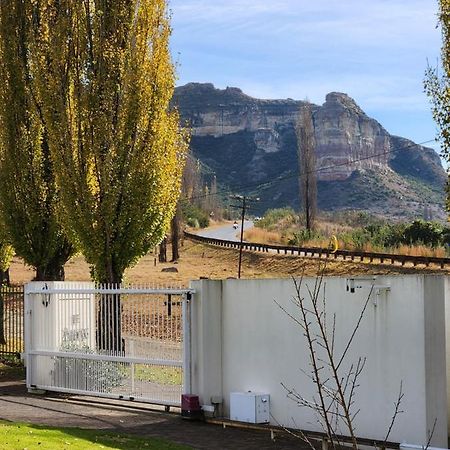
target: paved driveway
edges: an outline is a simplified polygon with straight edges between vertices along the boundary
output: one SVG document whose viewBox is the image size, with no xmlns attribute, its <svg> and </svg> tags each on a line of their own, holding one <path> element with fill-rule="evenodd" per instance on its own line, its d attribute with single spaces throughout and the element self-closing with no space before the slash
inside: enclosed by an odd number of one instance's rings
<svg viewBox="0 0 450 450">
<path fill-rule="evenodd" d="M 147 405 L 84 397 L 53 394 L 39 395 L 27 394 L 24 382 L 0 382 L 0 420 L 19 421 L 44 425 L 101 429 L 152 437 L 162 437 L 171 441 L 191 446 L 196 449 L 247 449 L 251 450 L 282 449 L 308 449 L 301 441 L 285 436 L 280 436 L 274 441 L 270 440 L 270 432 L 244 430 L 197 422 L 184 421 L 177 413 L 167 413 L 161 410 L 153 409 Z"/>
</svg>

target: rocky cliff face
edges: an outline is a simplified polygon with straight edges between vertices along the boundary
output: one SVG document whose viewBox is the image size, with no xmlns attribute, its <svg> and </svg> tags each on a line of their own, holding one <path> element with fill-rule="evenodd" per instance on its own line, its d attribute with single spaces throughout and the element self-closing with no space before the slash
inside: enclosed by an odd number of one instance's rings
<svg viewBox="0 0 450 450">
<path fill-rule="evenodd" d="M 316 148 L 318 167 L 323 169 L 331 166 L 331 168 L 319 171 L 319 179 L 328 180 L 346 180 L 355 170 L 387 168 L 391 147 L 390 136 L 379 123 L 368 117 L 364 113 L 348 95 L 334 92 L 327 95 L 324 105 L 317 109 L 314 115 L 314 120 L 316 143 Z M 351 162 L 357 160 L 356 164 Z"/>
<path fill-rule="evenodd" d="M 342 93 L 332 92 L 327 95 L 323 106 L 312 105 L 313 111 L 319 186 L 319 206 L 329 209 L 334 207 L 328 200 L 334 196 L 336 207 L 359 207 L 365 209 L 397 209 L 403 200 L 403 210 L 418 213 L 425 203 L 442 216 L 443 188 L 446 178 L 438 156 L 432 149 L 422 147 L 400 137 L 392 136 L 375 120 L 367 116 L 351 97 Z M 217 174 L 219 183 L 228 185 L 232 190 L 245 183 L 269 183 L 258 188 L 258 192 L 266 195 L 264 208 L 288 205 L 297 206 L 297 183 L 295 176 L 297 161 L 295 126 L 302 102 L 293 100 L 259 100 L 246 95 L 238 88 L 217 89 L 211 84 L 191 83 L 176 89 L 173 102 L 179 109 L 182 119 L 188 123 L 192 130 L 192 147 L 195 154 Z M 367 191 L 367 184 L 358 188 L 357 178 L 361 183 L 363 178 L 374 179 L 373 196 L 369 192 L 355 199 L 353 194 Z M 379 198 L 380 192 L 386 192 L 384 198 Z M 412 207 L 407 205 L 407 201 L 412 201 Z"/>
</svg>

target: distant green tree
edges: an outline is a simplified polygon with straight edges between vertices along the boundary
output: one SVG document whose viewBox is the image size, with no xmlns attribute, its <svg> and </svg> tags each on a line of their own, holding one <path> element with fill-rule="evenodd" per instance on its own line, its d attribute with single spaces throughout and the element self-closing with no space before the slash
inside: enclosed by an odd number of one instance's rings
<svg viewBox="0 0 450 450">
<path fill-rule="evenodd" d="M 438 126 L 438 136 L 441 146 L 441 155 L 450 163 L 450 0 L 438 0 L 439 5 L 438 16 L 442 32 L 442 45 L 441 52 L 442 74 L 439 71 L 437 67 L 428 67 L 426 71 L 425 84 L 425 91 L 431 100 L 433 117 Z M 450 208 L 450 198 L 449 183 L 447 183 L 447 200 L 446 205 L 448 211 Z"/>
<path fill-rule="evenodd" d="M 441 245 L 444 239 L 443 228 L 439 223 L 420 220 L 415 220 L 405 228 L 403 235 L 404 243 L 409 245 L 422 244 L 433 247 Z"/>
</svg>

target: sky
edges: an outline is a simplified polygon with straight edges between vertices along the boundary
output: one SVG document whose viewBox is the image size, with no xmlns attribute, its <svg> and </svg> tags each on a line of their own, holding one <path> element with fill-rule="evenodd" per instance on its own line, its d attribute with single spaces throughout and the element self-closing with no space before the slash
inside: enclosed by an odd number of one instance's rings
<svg viewBox="0 0 450 450">
<path fill-rule="evenodd" d="M 171 45 L 173 57 L 178 65 L 178 86 L 190 82 L 209 82 L 220 88 L 231 86 L 241 88 L 246 94 L 259 98 L 276 99 L 280 98 L 307 99 L 317 104 L 323 104 L 327 93 L 332 91 L 345 92 L 353 98 L 367 114 L 380 122 L 390 133 L 411 139 L 418 143 L 436 138 L 436 127 L 431 116 L 430 103 L 423 91 L 424 73 L 428 65 L 438 65 L 442 36 L 437 22 L 438 0 L 169 0 L 173 31 Z M 439 148 L 437 143 L 427 145 Z"/>
</svg>

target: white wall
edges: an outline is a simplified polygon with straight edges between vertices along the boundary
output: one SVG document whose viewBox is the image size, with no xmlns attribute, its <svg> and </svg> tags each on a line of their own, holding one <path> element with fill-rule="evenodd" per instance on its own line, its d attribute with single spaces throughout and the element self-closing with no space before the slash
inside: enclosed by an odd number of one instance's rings
<svg viewBox="0 0 450 450">
<path fill-rule="evenodd" d="M 192 340 L 193 358 L 193 393 L 199 393 L 202 404 L 210 404 L 212 395 L 223 396 L 225 415 L 229 412 L 229 393 L 235 391 L 259 391 L 271 394 L 272 423 L 297 428 L 322 431 L 312 412 L 288 399 L 281 383 L 297 390 L 305 398 L 311 399 L 315 393 L 314 385 L 302 371 L 310 372 L 308 350 L 301 329 L 276 303 L 280 304 L 298 318 L 299 310 L 291 301 L 295 293 L 292 280 L 233 280 L 217 281 L 201 280 L 191 284 L 197 291 L 193 304 Z M 373 293 L 354 342 L 344 364 L 355 363 L 360 356 L 368 359 L 360 380 L 356 409 L 362 408 L 356 419 L 357 436 L 384 440 L 402 381 L 404 396 L 401 408 L 405 412 L 399 416 L 390 437 L 391 441 L 425 444 L 435 419 L 437 423 L 432 442 L 434 446 L 447 447 L 446 335 L 445 316 L 450 317 L 449 305 L 445 301 L 448 285 L 445 277 L 421 276 L 403 276 L 399 277 L 377 277 L 375 284 L 390 286 L 390 292 L 378 297 Z M 341 352 L 357 321 L 372 284 L 369 280 L 356 281 L 355 294 L 348 291 L 346 278 L 327 278 L 324 283 L 329 321 L 336 312 L 336 350 Z M 312 289 L 316 279 L 303 279 L 302 295 L 307 296 L 306 284 Z M 450 332 L 447 326 L 447 341 L 450 341 Z"/>
</svg>

